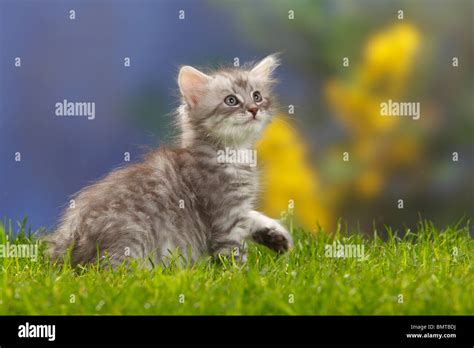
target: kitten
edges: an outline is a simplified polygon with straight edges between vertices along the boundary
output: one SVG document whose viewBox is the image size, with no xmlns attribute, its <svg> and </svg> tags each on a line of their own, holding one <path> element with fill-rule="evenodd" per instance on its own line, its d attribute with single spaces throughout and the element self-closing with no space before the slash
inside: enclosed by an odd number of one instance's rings
<svg viewBox="0 0 474 348">
<path fill-rule="evenodd" d="M 276 56 L 270 55 L 250 69 L 220 70 L 208 75 L 190 66 L 180 68 L 178 82 L 183 104 L 178 108 L 178 121 L 181 131 L 178 145 L 172 149 L 164 147 L 148 154 L 142 163 L 130 165 L 112 172 L 105 178 L 79 192 L 75 199 L 75 208 L 66 209 L 56 232 L 46 237 L 52 259 L 62 258 L 71 247 L 71 264 L 83 264 L 96 261 L 98 255 L 102 260 L 106 255 L 114 268 L 128 258 L 138 258 L 154 264 L 165 261 L 169 252 L 177 250 L 194 261 L 203 255 L 232 255 L 243 262 L 246 258 L 245 241 L 250 239 L 278 252 L 285 252 L 292 247 L 292 238 L 286 229 L 278 222 L 254 210 L 255 201 L 258 191 L 258 174 L 254 166 L 233 161 L 217 161 L 218 155 L 223 149 L 251 150 L 265 127 L 270 122 L 274 103 L 271 88 L 274 83 L 273 73 L 278 64 Z"/>
</svg>

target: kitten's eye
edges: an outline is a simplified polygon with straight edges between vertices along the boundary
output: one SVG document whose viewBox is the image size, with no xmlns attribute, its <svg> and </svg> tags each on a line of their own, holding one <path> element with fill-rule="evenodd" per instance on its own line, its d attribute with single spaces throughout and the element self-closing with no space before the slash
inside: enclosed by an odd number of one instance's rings
<svg viewBox="0 0 474 348">
<path fill-rule="evenodd" d="M 253 100 L 257 103 L 261 102 L 263 99 L 260 93 L 261 92 L 255 91 L 253 94 Z"/>
<path fill-rule="evenodd" d="M 233 95 L 228 95 L 224 100 L 225 103 L 230 106 L 234 106 L 238 105 L 238 101 L 237 97 Z"/>
</svg>

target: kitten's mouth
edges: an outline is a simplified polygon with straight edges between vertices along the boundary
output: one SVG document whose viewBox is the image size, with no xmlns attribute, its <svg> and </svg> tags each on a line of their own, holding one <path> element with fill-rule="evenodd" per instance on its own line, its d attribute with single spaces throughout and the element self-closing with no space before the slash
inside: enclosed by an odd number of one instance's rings
<svg viewBox="0 0 474 348">
<path fill-rule="evenodd" d="M 257 115 L 252 115 L 254 116 L 247 118 L 249 117 L 245 117 L 245 121 L 241 124 L 246 124 L 256 122 L 260 120 L 261 119 L 257 118 Z"/>
<path fill-rule="evenodd" d="M 264 121 L 266 117 L 265 113 L 261 112 L 255 113 L 239 113 L 235 114 L 233 118 L 232 117 L 233 123 L 236 127 L 240 126 L 245 127 L 252 127 L 252 128 L 260 125 Z"/>
<path fill-rule="evenodd" d="M 239 125 L 247 125 L 247 124 L 260 121 L 260 119 L 255 116 L 251 117 L 246 116 L 244 117 L 239 117 L 236 119 L 240 122 L 236 123 L 237 127 Z"/>
</svg>

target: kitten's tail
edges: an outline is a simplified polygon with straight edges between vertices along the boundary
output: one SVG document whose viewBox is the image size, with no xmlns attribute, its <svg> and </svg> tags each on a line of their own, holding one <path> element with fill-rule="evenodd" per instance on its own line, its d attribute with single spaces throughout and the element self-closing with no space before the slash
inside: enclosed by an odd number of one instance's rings
<svg viewBox="0 0 474 348">
<path fill-rule="evenodd" d="M 72 249 L 74 242 L 70 235 L 67 235 L 58 230 L 39 239 L 46 244 L 46 255 L 50 258 L 52 262 L 63 262 L 68 254 L 68 250 Z"/>
</svg>

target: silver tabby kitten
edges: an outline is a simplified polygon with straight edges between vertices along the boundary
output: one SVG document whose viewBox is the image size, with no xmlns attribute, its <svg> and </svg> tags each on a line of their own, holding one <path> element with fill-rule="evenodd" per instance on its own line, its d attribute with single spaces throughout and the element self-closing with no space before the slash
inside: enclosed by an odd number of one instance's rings
<svg viewBox="0 0 474 348">
<path fill-rule="evenodd" d="M 70 247 L 72 264 L 83 264 L 96 261 L 98 255 L 102 260 L 106 255 L 114 268 L 129 257 L 147 260 L 152 264 L 163 262 L 170 251 L 178 250 L 193 261 L 203 255 L 233 254 L 238 259 L 245 261 L 245 240 L 250 239 L 279 252 L 287 251 L 292 245 L 291 235 L 280 223 L 254 210 L 254 206 L 258 189 L 258 174 L 255 167 L 246 163 L 228 163 L 217 159 L 223 149 L 251 150 L 265 127 L 271 119 L 273 101 L 271 91 L 274 80 L 271 75 L 279 63 L 275 56 L 268 56 L 250 69 L 220 70 L 208 75 L 190 66 L 181 67 L 177 81 L 184 101 L 178 110 L 178 120 L 181 130 L 179 145 L 173 148 L 161 148 L 147 155 L 143 162 L 115 170 L 103 179 L 79 192 L 75 199 L 75 207 L 66 210 L 56 232 L 46 237 L 52 259 L 62 258 Z"/>
</svg>

